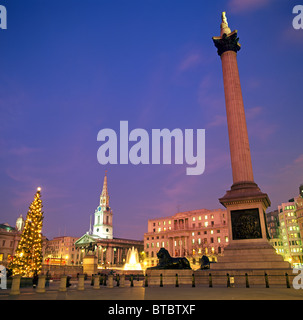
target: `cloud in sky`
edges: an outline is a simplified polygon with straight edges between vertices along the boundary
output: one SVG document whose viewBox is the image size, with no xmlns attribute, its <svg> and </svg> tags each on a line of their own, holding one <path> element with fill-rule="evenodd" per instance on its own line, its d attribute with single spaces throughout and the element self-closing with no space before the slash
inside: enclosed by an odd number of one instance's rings
<svg viewBox="0 0 303 320">
<path fill-rule="evenodd" d="M 289 158 L 288 163 L 274 171 L 268 171 L 265 175 L 262 185 L 262 190 L 269 193 L 269 196 L 272 202 L 270 210 L 275 210 L 280 203 L 286 202 L 290 199 L 299 195 L 299 185 L 303 183 L 303 178 L 302 174 L 303 170 L 303 154 L 299 154 L 293 158 Z"/>
<path fill-rule="evenodd" d="M 263 141 L 266 140 L 273 135 L 276 131 L 279 125 L 272 123 L 271 124 L 265 116 L 264 109 L 260 106 L 255 106 L 257 107 L 249 108 L 245 110 L 247 123 L 249 136 L 253 136 Z"/>
<path fill-rule="evenodd" d="M 24 156 L 29 155 L 36 152 L 40 151 L 40 149 L 38 148 L 34 148 L 23 145 L 23 146 L 11 148 L 9 151 L 10 154 L 18 156 Z"/>
<path fill-rule="evenodd" d="M 193 53 L 188 54 L 181 62 L 178 69 L 180 70 L 178 71 L 187 71 L 187 70 L 192 68 L 198 65 L 202 61 L 202 57 L 200 53 L 196 52 L 191 52 Z"/>
<path fill-rule="evenodd" d="M 207 128 L 216 127 L 223 126 L 221 125 L 226 125 L 227 121 L 226 115 L 216 114 L 213 120 L 209 123 L 208 122 Z"/>
<path fill-rule="evenodd" d="M 228 4 L 228 6 L 229 10 L 233 13 L 239 13 L 253 11 L 266 6 L 272 2 L 272 0 L 230 0 Z"/>
</svg>

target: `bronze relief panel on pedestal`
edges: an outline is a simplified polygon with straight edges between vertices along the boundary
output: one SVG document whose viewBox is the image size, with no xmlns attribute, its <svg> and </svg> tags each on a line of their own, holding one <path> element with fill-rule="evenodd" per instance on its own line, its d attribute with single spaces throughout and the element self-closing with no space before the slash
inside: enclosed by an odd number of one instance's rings
<svg viewBox="0 0 303 320">
<path fill-rule="evenodd" d="M 255 239 L 262 238 L 261 226 L 260 222 L 259 211 L 258 207 L 253 209 L 233 210 L 231 212 L 232 235 L 233 240 L 251 239 Z"/>
</svg>

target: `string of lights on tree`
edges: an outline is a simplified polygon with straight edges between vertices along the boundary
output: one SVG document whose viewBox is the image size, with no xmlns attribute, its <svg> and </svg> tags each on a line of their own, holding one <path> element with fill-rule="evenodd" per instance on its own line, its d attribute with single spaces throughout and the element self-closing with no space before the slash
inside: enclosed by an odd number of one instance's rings
<svg viewBox="0 0 303 320">
<path fill-rule="evenodd" d="M 35 274 L 39 274 L 41 270 L 42 266 L 42 230 L 43 216 L 41 194 L 41 189 L 42 188 L 38 187 L 36 192 L 35 197 L 29 208 L 26 219 L 24 228 L 14 257 L 11 263 L 10 269 L 11 269 L 13 275 L 20 275 L 23 277 L 31 277 Z"/>
</svg>

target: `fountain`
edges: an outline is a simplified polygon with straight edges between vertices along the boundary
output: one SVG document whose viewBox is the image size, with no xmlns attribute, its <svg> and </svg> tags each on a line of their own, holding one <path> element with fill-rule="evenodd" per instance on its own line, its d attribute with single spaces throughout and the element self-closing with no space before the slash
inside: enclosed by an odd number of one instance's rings
<svg viewBox="0 0 303 320">
<path fill-rule="evenodd" d="M 138 250 L 133 247 L 132 248 L 132 249 L 129 248 L 126 259 L 126 262 L 124 266 L 123 270 L 142 270 L 141 264 L 139 263 L 139 259 Z"/>
</svg>

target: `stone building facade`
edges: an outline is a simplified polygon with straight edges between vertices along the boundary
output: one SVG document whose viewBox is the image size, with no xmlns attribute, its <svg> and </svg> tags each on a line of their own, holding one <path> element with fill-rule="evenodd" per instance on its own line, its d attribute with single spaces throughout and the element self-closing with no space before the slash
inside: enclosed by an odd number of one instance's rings
<svg viewBox="0 0 303 320">
<path fill-rule="evenodd" d="M 43 264 L 50 265 L 76 265 L 80 264 L 80 254 L 79 249 L 75 248 L 75 243 L 78 239 L 78 237 L 64 236 L 59 237 L 55 237 L 54 239 L 47 241 L 45 252 L 43 259 Z"/>
<path fill-rule="evenodd" d="M 148 220 L 148 232 L 144 234 L 145 267 L 149 267 L 154 266 L 158 263 L 157 254 L 161 247 L 167 249 L 172 257 L 185 257 L 189 259 L 193 268 L 198 268 L 200 265 L 200 260 L 204 254 L 209 257 L 211 261 L 216 261 L 218 255 L 222 255 L 225 247 L 228 243 L 228 232 L 226 210 L 221 209 L 213 210 L 202 209 L 184 212 L 180 212 L 175 215 Z"/>
<path fill-rule="evenodd" d="M 287 202 L 282 204 L 278 206 L 280 226 L 280 238 L 283 244 L 283 250 L 282 254 L 287 261 L 294 265 L 303 263 L 303 252 L 302 239 L 300 231 L 300 223 L 298 223 L 298 214 L 300 211 L 297 214 L 297 209 L 296 202 L 300 201 L 300 198 L 295 201 Z"/>
</svg>

